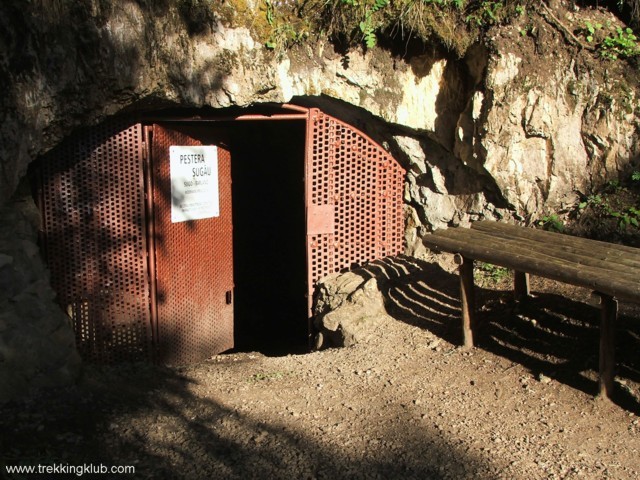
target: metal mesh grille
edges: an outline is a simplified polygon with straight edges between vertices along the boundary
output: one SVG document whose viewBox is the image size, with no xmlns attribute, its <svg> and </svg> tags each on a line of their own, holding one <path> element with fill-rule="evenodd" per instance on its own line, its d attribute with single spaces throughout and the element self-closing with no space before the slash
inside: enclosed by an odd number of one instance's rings
<svg viewBox="0 0 640 480">
<path fill-rule="evenodd" d="M 150 354 L 150 321 L 145 238 L 145 219 L 143 183 L 142 126 L 111 122 L 94 128 L 66 141 L 45 157 L 42 164 L 43 229 L 45 240 L 45 253 L 51 273 L 51 282 L 58 295 L 58 300 L 72 319 L 79 351 L 85 360 L 106 363 L 143 360 Z"/>
<path fill-rule="evenodd" d="M 317 281 L 329 274 L 340 271 L 383 257 L 400 253 L 403 246 L 403 229 L 404 223 L 402 197 L 405 172 L 385 150 L 356 129 L 316 109 L 310 111 L 310 151 L 307 162 L 307 205 L 309 209 L 332 205 L 334 209 L 332 233 L 313 233 L 308 235 L 307 254 L 309 265 L 309 286 L 311 294 Z"/>
<path fill-rule="evenodd" d="M 157 302 L 158 320 L 158 355 L 161 362 L 169 364 L 183 364 L 197 362 L 233 347 L 233 307 L 227 297 L 233 288 L 232 217 L 231 190 L 231 160 L 229 152 L 219 147 L 218 154 L 220 209 L 220 217 L 175 223 L 171 223 L 171 216 L 169 147 L 173 145 L 184 146 L 202 144 L 185 133 L 154 125 L 153 132 L 154 210 L 156 240 Z"/>
</svg>

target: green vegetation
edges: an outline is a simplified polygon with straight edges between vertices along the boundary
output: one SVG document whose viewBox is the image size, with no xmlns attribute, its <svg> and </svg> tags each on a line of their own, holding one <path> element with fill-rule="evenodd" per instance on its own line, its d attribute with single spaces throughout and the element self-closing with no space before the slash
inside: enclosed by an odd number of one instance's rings
<svg viewBox="0 0 640 480">
<path fill-rule="evenodd" d="M 312 26 L 310 22 L 290 15 L 293 11 L 295 2 L 290 2 L 274 0 L 264 0 L 265 8 L 265 18 L 270 30 L 269 36 L 265 43 L 267 48 L 281 52 L 286 48 L 301 42 L 309 37 Z"/>
<path fill-rule="evenodd" d="M 270 27 L 270 34 L 265 46 L 274 50 L 281 50 L 302 42 L 313 32 L 347 46 L 363 44 L 369 49 L 377 45 L 380 32 L 386 36 L 405 38 L 409 36 L 427 41 L 436 41 L 462 56 L 467 49 L 488 26 L 505 22 L 513 16 L 523 14 L 526 10 L 525 6 L 530 0 L 515 1 L 511 0 L 494 1 L 484 0 L 264 0 L 265 21 Z"/>
<path fill-rule="evenodd" d="M 633 194 L 629 188 L 625 187 L 617 180 L 613 180 L 604 185 L 601 193 L 592 194 L 577 205 L 578 212 L 589 208 L 599 217 L 605 221 L 608 219 L 615 219 L 619 230 L 624 231 L 630 227 L 637 229 L 640 228 L 640 205 L 637 196 Z M 636 184 L 640 182 L 640 172 L 635 171 L 630 177 L 631 182 Z"/>
<path fill-rule="evenodd" d="M 587 21 L 581 32 L 588 43 L 593 44 L 596 50 L 601 57 L 611 60 L 616 60 L 620 58 L 631 58 L 640 55 L 640 44 L 637 37 L 631 28 L 623 28 L 619 26 L 614 27 L 609 23 L 604 25 L 600 23 Z"/>
<path fill-rule="evenodd" d="M 345 49 L 359 44 L 371 49 L 381 38 L 406 40 L 410 38 L 430 43 L 438 43 L 459 56 L 463 56 L 470 45 L 477 41 L 487 29 L 495 25 L 506 24 L 538 8 L 541 3 L 534 0 L 250 0 L 177 0 L 178 8 L 191 34 L 203 34 L 216 18 L 229 25 L 246 27 L 269 48 L 277 52 L 282 52 L 290 47 L 320 38 L 328 38 Z M 573 33 L 581 35 L 599 51 L 604 58 L 625 58 L 639 56 L 638 43 L 635 32 L 627 28 L 612 28 L 588 21 L 582 30 Z M 640 0 L 621 0 L 609 8 L 619 13 L 623 11 L 636 28 L 640 28 Z M 520 29 L 521 36 L 526 36 L 532 27 L 528 25 Z M 157 4 L 148 0 L 139 0 L 144 3 Z"/>
<path fill-rule="evenodd" d="M 359 24 L 360 31 L 362 32 L 364 43 L 370 48 L 375 46 L 377 42 L 377 38 L 375 34 L 376 30 L 380 27 L 374 19 L 374 14 L 384 8 L 389 6 L 389 0 L 374 0 L 373 5 L 365 7 L 364 19 Z M 341 0 L 346 4 L 354 5 L 357 0 Z"/>
<path fill-rule="evenodd" d="M 482 27 L 486 25 L 492 25 L 500 22 L 504 19 L 503 15 L 503 11 L 505 7 L 505 2 L 499 1 L 482 1 L 477 9 L 466 17 L 466 22 L 475 22 L 478 26 Z M 520 4 L 515 7 L 520 10 L 523 8 Z"/>
<path fill-rule="evenodd" d="M 592 43 L 594 40 L 596 32 L 597 32 L 602 29 L 602 24 L 598 23 L 593 23 L 589 21 L 586 21 L 584 32 L 587 42 Z"/>
<path fill-rule="evenodd" d="M 565 217 L 569 217 L 566 224 L 558 213 L 553 213 L 545 216 L 536 223 L 541 228 L 551 231 L 561 232 L 639 246 L 640 220 L 640 171 L 633 171 L 629 176 L 621 180 L 611 180 L 596 191 L 582 197 L 581 201 Z"/>
<path fill-rule="evenodd" d="M 538 226 L 546 230 L 560 233 L 564 232 L 564 225 L 560 217 L 556 214 L 552 214 L 541 217 L 543 218 L 538 221 Z"/>
<path fill-rule="evenodd" d="M 477 262 L 474 271 L 474 281 L 480 285 L 501 283 L 500 282 L 509 278 L 510 278 L 510 271 L 506 268 L 483 262 Z"/>
<path fill-rule="evenodd" d="M 311 37 L 329 38 L 345 47 L 361 44 L 371 49 L 376 46 L 381 35 L 388 38 L 415 38 L 426 42 L 439 43 L 460 56 L 491 26 L 507 23 L 520 16 L 527 14 L 528 9 L 536 3 L 532 0 L 260 0 L 264 14 L 262 19 L 254 19 L 251 25 L 252 29 L 262 30 L 260 23 L 266 24 L 266 30 L 265 41 L 266 47 L 280 52 L 294 45 L 303 43 Z M 605 59 L 631 58 L 640 55 L 640 48 L 637 37 L 632 29 L 605 25 L 595 22 L 588 22 L 577 32 Z M 640 0 L 623 0 L 618 3 L 618 10 L 628 10 L 634 19 L 640 8 Z M 526 26 L 519 32 L 525 37 L 529 31 Z M 200 0 L 183 0 L 195 3 Z M 235 0 L 240 4 L 246 0 Z"/>
<path fill-rule="evenodd" d="M 618 58 L 629 58 L 640 54 L 640 46 L 638 43 L 636 36 L 631 28 L 625 28 L 617 27 L 614 34 L 605 37 L 600 47 L 600 52 L 603 57 L 615 60 Z"/>
</svg>

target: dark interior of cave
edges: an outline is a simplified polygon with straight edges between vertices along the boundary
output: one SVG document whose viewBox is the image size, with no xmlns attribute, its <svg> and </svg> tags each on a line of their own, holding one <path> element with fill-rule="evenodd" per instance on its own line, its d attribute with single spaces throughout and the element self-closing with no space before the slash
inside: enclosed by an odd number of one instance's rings
<svg viewBox="0 0 640 480">
<path fill-rule="evenodd" d="M 305 121 L 236 121 L 229 130 L 229 145 L 232 161 L 233 223 L 234 227 L 235 337 L 236 350 L 259 351 L 265 354 L 297 353 L 307 348 L 307 319 L 305 239 L 304 159 L 305 137 Z"/>
</svg>

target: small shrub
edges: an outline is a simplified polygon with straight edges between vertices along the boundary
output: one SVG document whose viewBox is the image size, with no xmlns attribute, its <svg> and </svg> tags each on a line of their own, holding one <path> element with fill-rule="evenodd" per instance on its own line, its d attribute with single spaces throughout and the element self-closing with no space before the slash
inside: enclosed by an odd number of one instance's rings
<svg viewBox="0 0 640 480">
<path fill-rule="evenodd" d="M 634 230 L 640 228 L 640 204 L 637 195 L 633 193 L 629 187 L 633 187 L 635 182 L 640 182 L 640 172 L 635 171 L 629 176 L 627 183 L 616 180 L 609 181 L 604 185 L 599 193 L 590 194 L 579 203 L 576 210 L 581 215 L 586 212 L 591 223 L 602 232 L 616 230 L 620 234 L 628 233 L 629 229 Z"/>
<path fill-rule="evenodd" d="M 638 43 L 638 39 L 631 28 L 616 27 L 615 34 L 605 37 L 600 46 L 600 53 L 602 57 L 614 60 L 620 58 L 629 58 L 640 55 L 640 46 Z"/>
<path fill-rule="evenodd" d="M 603 25 L 599 23 L 592 23 L 588 20 L 585 24 L 585 37 L 587 41 L 587 42 L 591 43 L 594 41 L 596 33 L 602 29 Z"/>
<path fill-rule="evenodd" d="M 479 26 L 493 25 L 501 22 L 504 17 L 504 2 L 500 1 L 482 1 L 476 9 L 474 13 L 470 14 L 467 18 L 467 22 L 474 22 Z"/>
<path fill-rule="evenodd" d="M 538 221 L 538 225 L 545 230 L 561 233 L 564 232 L 564 225 L 562 221 L 557 214 L 551 214 L 543 217 Z"/>
<path fill-rule="evenodd" d="M 509 278 L 509 270 L 506 268 L 483 262 L 477 262 L 474 272 L 474 280 L 479 283 L 488 282 L 495 284 L 500 282 Z"/>
<path fill-rule="evenodd" d="M 631 28 L 618 26 L 614 28 L 608 21 L 604 26 L 602 23 L 586 21 L 584 27 L 578 31 L 588 43 L 594 45 L 595 49 L 602 58 L 613 60 L 624 58 L 631 58 L 640 55 L 640 45 L 637 37 Z"/>
<path fill-rule="evenodd" d="M 624 230 L 630 226 L 636 227 L 636 228 L 640 227 L 640 209 L 633 207 L 628 207 L 622 211 L 616 211 L 610 212 L 611 217 L 618 219 L 618 229 Z"/>
<path fill-rule="evenodd" d="M 377 43 L 376 31 L 380 26 L 374 19 L 374 14 L 389 5 L 389 0 L 374 0 L 373 6 L 365 8 L 365 17 L 359 24 L 360 31 L 362 32 L 364 42 L 368 48 L 373 48 Z M 354 0 L 347 0 L 352 1 Z"/>
</svg>

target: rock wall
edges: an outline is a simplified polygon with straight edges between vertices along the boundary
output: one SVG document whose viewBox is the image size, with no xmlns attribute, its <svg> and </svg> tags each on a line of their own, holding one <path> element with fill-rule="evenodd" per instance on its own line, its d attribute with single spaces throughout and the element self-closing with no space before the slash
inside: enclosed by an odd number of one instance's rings
<svg viewBox="0 0 640 480">
<path fill-rule="evenodd" d="M 2 228 L 0 245 L 0 403 L 16 398 L 40 388 L 63 385 L 73 381 L 79 375 L 81 363 L 75 348 L 74 337 L 69 320 L 55 303 L 55 293 L 49 285 L 47 273 L 36 242 L 39 213 L 29 197 L 22 196 L 0 209 L 0 224 Z"/>
<path fill-rule="evenodd" d="M 482 169 L 494 179 L 502 195 L 516 215 L 529 221 L 537 219 L 542 214 L 577 204 L 577 192 L 584 193 L 607 180 L 615 179 L 638 163 L 638 135 L 640 106 L 636 78 L 628 75 L 629 64 L 593 60 L 591 53 L 581 55 L 564 47 L 562 34 L 545 23 L 540 23 L 538 37 L 528 42 L 522 39 L 520 23 L 497 32 L 492 44 L 498 49 L 489 60 L 486 79 L 486 89 L 474 100 L 483 102 L 482 106 L 471 105 L 459 140 L 461 159 L 473 164 L 474 159 L 464 155 L 463 150 L 481 151 Z M 567 13 L 564 20 L 578 25 L 585 21 Z M 474 119 L 473 110 L 482 112 Z"/>
<path fill-rule="evenodd" d="M 405 55 L 381 48 L 342 53 L 322 39 L 280 54 L 265 49 L 256 30 L 265 20 L 258 0 L 192 3 L 192 9 L 185 9 L 186 2 L 131 0 L 64 2 L 53 0 L 5 0 L 0 7 L 0 81 L 4 89 L 0 101 L 0 206 L 10 199 L 30 163 L 76 129 L 96 123 L 113 114 L 173 107 L 244 107 L 263 102 L 289 102 L 318 106 L 365 131 L 389 150 L 408 171 L 405 194 L 407 209 L 407 252 L 420 255 L 420 236 L 429 230 L 459 224 L 481 217 L 533 220 L 575 202 L 576 191 L 584 191 L 636 164 L 638 157 L 638 109 L 636 75 L 626 75 L 624 61 L 603 65 L 589 50 L 571 45 L 561 27 L 533 11 L 516 24 L 489 32 L 488 37 L 469 49 L 464 59 L 452 58 L 431 45 L 412 45 Z M 0 220 L 0 243 L 14 250 L 13 226 L 19 219 L 5 214 Z M 40 266 L 30 261 L 11 264 L 29 278 L 45 278 Z M 585 23 L 579 13 L 561 9 L 555 16 L 570 26 Z M 14 291 L 11 297 L 0 298 L 4 308 L 15 309 L 11 299 L 22 294 Z M 34 232 L 20 238 L 34 242 Z"/>
<path fill-rule="evenodd" d="M 375 134 L 413 173 L 409 175 L 407 200 L 417 211 L 422 222 L 431 229 L 482 214 L 503 215 L 502 207 L 523 218 L 533 218 L 544 208 L 552 209 L 571 201 L 574 189 L 585 189 L 595 182 L 615 175 L 638 156 L 637 79 L 627 74 L 623 61 L 604 65 L 589 52 L 566 45 L 562 33 L 533 12 L 519 23 L 493 31 L 485 41 L 470 48 L 463 60 L 448 57 L 432 47 L 412 48 L 412 54 L 398 55 L 382 48 L 338 54 L 330 43 L 320 41 L 277 55 L 260 44 L 255 31 L 263 16 L 258 0 L 223 2 L 207 11 L 185 11 L 181 2 L 88 1 L 77 4 L 47 0 L 26 3 L 13 0 L 3 2 L 0 74 L 7 91 L 0 100 L 3 121 L 0 127 L 0 202 L 8 200 L 30 162 L 74 130 L 121 111 L 139 111 L 166 106 L 213 107 L 245 106 L 262 102 L 293 102 L 350 106 L 356 125 Z M 581 23 L 583 19 L 563 11 L 567 22 Z M 523 36 L 527 28 L 537 34 Z"/>
</svg>

